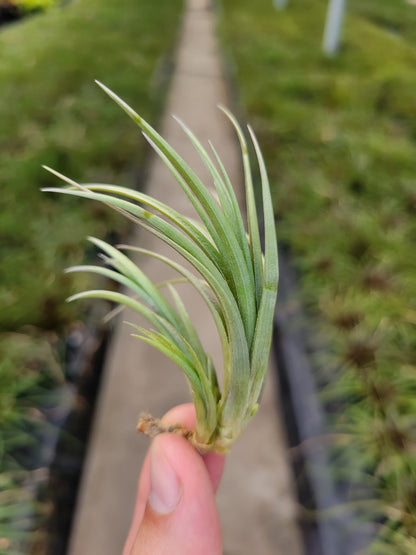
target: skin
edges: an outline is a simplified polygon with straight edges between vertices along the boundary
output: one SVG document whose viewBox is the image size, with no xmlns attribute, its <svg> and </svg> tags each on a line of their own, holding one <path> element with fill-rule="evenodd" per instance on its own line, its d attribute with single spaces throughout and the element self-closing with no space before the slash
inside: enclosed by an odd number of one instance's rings
<svg viewBox="0 0 416 555">
<path fill-rule="evenodd" d="M 215 497 L 224 466 L 225 456 L 213 453 L 202 456 L 182 437 L 172 434 L 163 433 L 154 439 L 145 459 L 140 476 L 135 509 L 130 531 L 122 555 L 156 555 L 163 553 L 170 555 L 189 555 L 197 553 L 201 555 L 220 555 L 222 551 L 221 533 Z M 175 424 L 179 422 L 189 429 L 195 429 L 195 412 L 192 403 L 175 407 L 162 418 L 162 424 Z"/>
</svg>

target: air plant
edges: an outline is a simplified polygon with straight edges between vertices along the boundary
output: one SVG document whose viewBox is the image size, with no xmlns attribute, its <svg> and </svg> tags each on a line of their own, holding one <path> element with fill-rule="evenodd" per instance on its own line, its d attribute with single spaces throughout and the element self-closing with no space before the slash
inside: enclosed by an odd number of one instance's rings
<svg viewBox="0 0 416 555">
<path fill-rule="evenodd" d="M 247 143 L 239 124 L 227 109 L 221 108 L 235 128 L 241 148 L 245 180 L 247 218 L 247 230 L 231 183 L 220 157 L 211 144 L 212 157 L 187 127 L 178 120 L 206 166 L 216 187 L 216 199 L 185 162 L 154 129 L 119 97 L 99 82 L 101 88 L 135 121 L 148 141 L 172 173 L 199 216 L 198 222 L 185 217 L 167 205 L 141 192 L 120 186 L 101 184 L 79 184 L 46 167 L 68 184 L 63 188 L 49 188 L 44 190 L 97 200 L 115 209 L 175 249 L 198 273 L 193 272 L 181 264 L 155 252 L 132 246 L 114 247 L 94 237 L 89 240 L 105 254 L 106 266 L 77 266 L 68 270 L 94 272 L 112 279 L 131 291 L 132 295 L 109 290 L 90 290 L 73 295 L 68 301 L 89 298 L 102 298 L 130 307 L 146 318 L 153 329 L 136 328 L 135 336 L 158 349 L 180 366 L 188 380 L 196 413 L 196 427 L 194 432 L 184 431 L 179 427 L 175 430 L 186 436 L 201 451 L 227 452 L 257 410 L 267 368 L 278 279 L 277 247 L 273 209 L 266 169 L 258 143 L 252 129 L 248 127 L 260 170 L 263 209 L 264 233 L 260 233 Z M 125 254 L 125 250 L 133 250 L 158 259 L 174 269 L 198 291 L 212 314 L 222 344 L 224 373 L 223 385 L 220 389 L 212 360 L 204 349 L 182 301 L 172 282 L 167 284 L 171 297 L 170 301 Z M 143 418 L 138 427 L 143 431 L 158 427 L 158 422 Z M 261 245 L 264 241 L 264 255 Z"/>
</svg>

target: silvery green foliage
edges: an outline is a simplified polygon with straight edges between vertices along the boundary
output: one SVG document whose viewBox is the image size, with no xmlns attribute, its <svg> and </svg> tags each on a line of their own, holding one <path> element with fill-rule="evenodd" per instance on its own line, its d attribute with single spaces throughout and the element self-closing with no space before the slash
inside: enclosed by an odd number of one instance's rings
<svg viewBox="0 0 416 555">
<path fill-rule="evenodd" d="M 68 270 L 93 272 L 109 277 L 130 290 L 132 295 L 106 290 L 93 290 L 75 294 L 70 300 L 98 297 L 128 306 L 145 316 L 152 329 L 137 328 L 135 336 L 163 352 L 182 368 L 189 383 L 197 415 L 194 444 L 202 450 L 227 451 L 257 410 L 267 368 L 278 279 L 277 247 L 273 208 L 264 161 L 254 133 L 248 128 L 260 168 L 264 225 L 264 237 L 260 233 L 249 157 L 245 138 L 236 120 L 226 109 L 221 108 L 235 127 L 241 147 L 245 179 L 247 215 L 247 230 L 231 183 L 219 155 L 211 145 L 212 158 L 184 123 L 179 122 L 198 152 L 212 177 L 218 200 L 210 192 L 186 163 L 156 131 L 113 92 L 100 83 L 100 87 L 137 123 L 146 138 L 169 169 L 196 210 L 201 221 L 192 221 L 165 204 L 143 193 L 119 186 L 100 184 L 79 184 L 51 170 L 67 183 L 67 187 L 47 190 L 99 201 L 115 209 L 171 246 L 191 264 L 197 273 L 162 255 L 136 247 L 122 246 L 116 248 L 96 238 L 89 238 L 105 255 L 106 266 L 78 266 Z M 224 383 L 220 391 L 212 360 L 205 351 L 173 283 L 169 284 L 170 301 L 124 253 L 129 248 L 156 258 L 173 268 L 197 290 L 206 303 L 214 319 L 222 344 L 224 367 Z M 260 247 L 263 239 L 264 253 Z"/>
</svg>

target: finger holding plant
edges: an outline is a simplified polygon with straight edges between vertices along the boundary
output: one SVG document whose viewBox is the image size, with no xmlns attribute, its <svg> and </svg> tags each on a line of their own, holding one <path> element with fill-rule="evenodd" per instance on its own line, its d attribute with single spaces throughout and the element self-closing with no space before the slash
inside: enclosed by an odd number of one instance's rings
<svg viewBox="0 0 416 555">
<path fill-rule="evenodd" d="M 198 152 L 210 174 L 216 189 L 217 200 L 186 163 L 158 133 L 122 100 L 105 86 L 97 84 L 136 122 L 151 145 L 169 169 L 197 212 L 200 221 L 196 222 L 184 216 L 166 204 L 143 193 L 124 187 L 102 184 L 79 184 L 48 168 L 68 184 L 62 188 L 49 188 L 44 190 L 97 200 L 113 208 L 172 247 L 195 269 L 197 273 L 163 255 L 137 247 L 122 245 L 116 248 L 96 238 L 89 239 L 104 254 L 105 266 L 77 266 L 67 270 L 94 272 L 112 279 L 129 290 L 132 295 L 106 290 L 92 290 L 79 293 L 68 299 L 103 298 L 131 308 L 144 316 L 151 326 L 151 330 L 135 326 L 134 336 L 160 350 L 182 368 L 189 384 L 196 413 L 196 427 L 193 433 L 176 426 L 171 430 L 186 436 L 201 451 L 226 452 L 257 410 L 267 369 L 278 280 L 277 248 L 273 209 L 265 165 L 256 137 L 249 126 L 249 132 L 257 158 L 260 172 L 263 208 L 264 234 L 260 234 L 248 149 L 242 130 L 228 110 L 221 108 L 235 127 L 241 147 L 245 180 L 247 215 L 247 230 L 232 186 L 221 159 L 210 143 L 212 157 L 187 127 L 179 122 Z M 174 269 L 198 291 L 212 314 L 222 344 L 224 371 L 224 381 L 220 391 L 213 362 L 203 348 L 195 328 L 173 283 L 168 283 L 170 301 L 124 253 L 132 250 L 156 258 Z M 158 421 L 144 416 L 139 423 L 139 429 L 151 435 L 161 431 Z"/>
</svg>

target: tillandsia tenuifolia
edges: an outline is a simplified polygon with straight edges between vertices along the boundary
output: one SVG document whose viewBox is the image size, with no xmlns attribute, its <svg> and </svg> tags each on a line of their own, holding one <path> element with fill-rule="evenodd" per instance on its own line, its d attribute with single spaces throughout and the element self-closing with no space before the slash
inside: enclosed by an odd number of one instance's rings
<svg viewBox="0 0 416 555">
<path fill-rule="evenodd" d="M 102 184 L 79 184 L 50 169 L 68 184 L 63 188 L 49 188 L 45 190 L 97 200 L 117 210 L 168 244 L 193 266 L 197 274 L 165 256 L 136 247 L 122 246 L 116 248 L 96 238 L 89 238 L 105 255 L 106 266 L 77 266 L 68 270 L 94 272 L 111 278 L 131 291 L 132 295 L 106 290 L 92 290 L 75 294 L 69 300 L 99 297 L 130 307 L 147 319 L 153 329 L 137 328 L 137 337 L 161 351 L 181 367 L 189 383 L 196 412 L 196 430 L 192 433 L 183 432 L 199 450 L 226 452 L 257 410 L 267 369 L 278 280 L 277 248 L 273 208 L 265 165 L 256 137 L 249 126 L 249 132 L 257 157 L 262 186 L 264 238 L 259 229 L 252 175 L 246 140 L 237 122 L 228 110 L 221 108 L 234 125 L 241 147 L 245 179 L 247 222 L 247 231 L 232 185 L 218 154 L 210 142 L 212 158 L 184 123 L 179 122 L 208 169 L 215 187 L 216 199 L 185 162 L 159 134 L 121 99 L 102 84 L 97 84 L 139 125 L 145 137 L 172 173 L 197 212 L 200 220 L 194 221 L 182 215 L 167 205 L 143 193 L 124 187 Z M 173 268 L 198 291 L 208 307 L 217 327 L 223 351 L 224 379 L 220 390 L 212 360 L 205 351 L 173 283 L 168 284 L 171 302 L 123 252 L 130 249 L 154 257 Z M 144 421 L 141 428 L 152 426 Z M 264 255 L 261 246 L 264 241 Z"/>
</svg>

